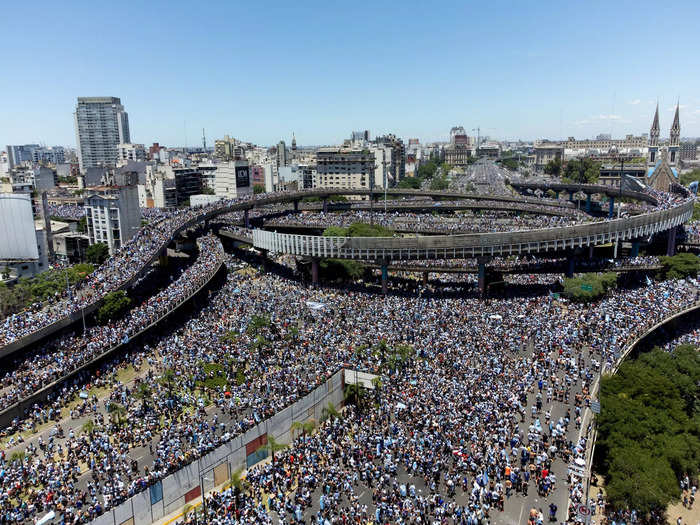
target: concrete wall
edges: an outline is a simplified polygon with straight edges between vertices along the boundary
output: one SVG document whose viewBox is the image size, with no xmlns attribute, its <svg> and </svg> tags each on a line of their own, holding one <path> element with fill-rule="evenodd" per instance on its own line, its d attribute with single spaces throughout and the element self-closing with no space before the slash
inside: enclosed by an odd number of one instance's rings
<svg viewBox="0 0 700 525">
<path fill-rule="evenodd" d="M 68 380 L 74 377 L 82 371 L 96 365 L 107 356 L 122 348 L 124 344 L 118 343 L 52 383 L 36 391 L 29 396 L 0 411 L 0 426 L 7 426 L 15 418 L 23 418 L 25 414 L 34 404 L 47 399 Z M 130 342 L 151 330 L 183 305 L 187 303 L 196 295 L 222 270 L 224 264 L 221 260 L 208 277 L 202 282 L 198 288 L 185 298 L 152 323 L 130 337 Z M 70 317 L 80 316 L 80 311 Z"/>
<path fill-rule="evenodd" d="M 294 421 L 321 420 L 323 408 L 330 402 L 339 407 L 343 400 L 344 378 L 345 370 L 341 369 L 334 374 L 325 382 L 297 402 L 219 447 L 199 459 L 171 474 L 154 485 L 93 520 L 93 525 L 146 525 L 172 513 L 181 511 L 185 504 L 200 495 L 200 482 L 203 482 L 205 494 L 215 488 L 215 481 L 226 481 L 235 470 L 246 467 L 246 445 L 260 437 L 270 435 L 279 443 L 289 443 L 293 440 L 289 429 Z"/>
</svg>

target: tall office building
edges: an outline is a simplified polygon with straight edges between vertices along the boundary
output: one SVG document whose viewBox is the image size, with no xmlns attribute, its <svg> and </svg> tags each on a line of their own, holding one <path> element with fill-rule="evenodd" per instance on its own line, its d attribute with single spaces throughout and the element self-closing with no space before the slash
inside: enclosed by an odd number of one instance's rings
<svg viewBox="0 0 700 525">
<path fill-rule="evenodd" d="M 118 97 L 79 97 L 74 116 L 80 168 L 82 174 L 89 168 L 98 166 L 115 165 L 118 157 L 118 144 L 130 143 L 128 116 Z"/>
<path fill-rule="evenodd" d="M 277 167 L 281 167 L 289 165 L 288 158 L 288 152 L 284 141 L 280 141 L 277 147 Z"/>
</svg>

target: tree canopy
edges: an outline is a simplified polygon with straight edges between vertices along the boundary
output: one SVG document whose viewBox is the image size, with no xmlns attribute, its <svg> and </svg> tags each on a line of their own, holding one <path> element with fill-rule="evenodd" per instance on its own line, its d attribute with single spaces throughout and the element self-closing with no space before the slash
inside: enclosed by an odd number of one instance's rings
<svg viewBox="0 0 700 525">
<path fill-rule="evenodd" d="M 362 264 L 356 261 L 340 259 L 325 259 L 321 261 L 320 267 L 322 278 L 337 280 L 354 280 L 360 278 L 364 272 L 364 268 Z M 348 228 L 336 226 L 330 226 L 323 231 L 323 236 L 340 237 L 390 237 L 394 235 L 394 231 L 388 228 L 375 224 L 373 225 L 359 222 L 351 224 Z"/>
<path fill-rule="evenodd" d="M 563 285 L 565 295 L 572 300 L 578 302 L 590 302 L 601 298 L 609 289 L 617 287 L 617 274 L 609 271 L 608 273 L 600 274 L 589 273 L 570 278 L 565 278 Z"/>
<path fill-rule="evenodd" d="M 607 495 L 610 502 L 616 508 L 633 508 L 643 513 L 663 509 L 671 502 L 679 498 L 678 479 L 686 474 L 694 476 L 700 468 L 700 414 L 698 410 L 698 397 L 700 393 L 700 353 L 692 345 L 681 345 L 671 353 L 658 348 L 623 363 L 615 375 L 603 378 L 601 385 L 601 412 L 598 417 L 599 433 L 595 459 L 597 467 L 605 475 Z"/>
<path fill-rule="evenodd" d="M 83 279 L 95 269 L 92 264 L 78 264 L 64 270 L 50 270 L 39 274 L 31 278 L 23 278 L 13 286 L 8 286 L 4 283 L 0 283 L 0 314 L 5 315 L 16 312 L 35 302 L 48 299 L 63 292 L 66 288 L 66 279 L 71 286 Z"/>
<path fill-rule="evenodd" d="M 96 265 L 100 265 L 108 258 L 109 254 L 109 250 L 108 246 L 104 243 L 95 243 L 87 248 L 86 252 L 86 257 L 89 262 Z"/>
<path fill-rule="evenodd" d="M 589 158 L 584 158 L 582 159 L 573 159 L 567 162 L 563 175 L 563 179 L 577 183 L 590 184 L 597 182 L 600 175 L 601 164 Z"/>
<path fill-rule="evenodd" d="M 561 169 L 561 159 L 555 158 L 547 163 L 544 168 L 544 172 L 549 175 L 556 176 L 560 175 Z"/>
<path fill-rule="evenodd" d="M 106 294 L 102 305 L 99 309 L 97 315 L 98 322 L 105 323 L 116 319 L 131 306 L 132 301 L 123 290 L 117 290 Z"/>
<path fill-rule="evenodd" d="M 688 277 L 693 277 L 697 276 L 700 265 L 700 258 L 694 254 L 690 253 L 680 253 L 673 256 L 663 256 L 659 258 L 663 268 L 660 271 L 660 277 L 667 279 L 682 279 Z"/>
</svg>

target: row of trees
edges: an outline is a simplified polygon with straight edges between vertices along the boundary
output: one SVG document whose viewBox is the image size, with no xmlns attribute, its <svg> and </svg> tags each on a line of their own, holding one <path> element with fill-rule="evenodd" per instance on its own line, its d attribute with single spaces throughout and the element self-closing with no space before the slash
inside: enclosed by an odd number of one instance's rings
<svg viewBox="0 0 700 525">
<path fill-rule="evenodd" d="M 601 274 L 588 273 L 569 278 L 565 278 L 563 284 L 564 294 L 570 299 L 577 302 L 591 302 L 599 299 L 609 291 L 617 287 L 617 274 L 613 272 L 609 272 Z M 662 280 L 671 279 L 681 279 L 689 277 L 696 277 L 700 271 L 700 258 L 692 253 L 681 253 L 674 256 L 661 256 L 660 261 L 662 266 L 656 277 Z"/>
<path fill-rule="evenodd" d="M 447 176 L 451 168 L 450 164 L 440 162 L 438 158 L 432 157 L 429 161 L 420 165 L 414 177 L 407 177 L 397 183 L 397 188 L 408 189 L 420 189 L 426 180 L 430 180 L 430 190 L 442 190 L 447 189 L 448 185 Z"/>
<path fill-rule="evenodd" d="M 581 159 L 573 159 L 566 162 L 565 167 L 560 159 L 553 159 L 544 168 L 545 173 L 554 176 L 560 176 L 564 182 L 569 182 L 587 184 L 591 184 L 598 181 L 600 174 L 601 163 L 588 158 Z"/>
<path fill-rule="evenodd" d="M 615 375 L 603 378 L 601 384 L 601 412 L 597 419 L 599 428 L 595 459 L 598 470 L 605 475 L 608 501 L 617 509 L 635 509 L 644 514 L 654 511 L 663 511 L 668 504 L 679 499 L 679 480 L 686 475 L 695 476 L 700 469 L 700 415 L 698 403 L 700 396 L 700 354 L 695 346 L 682 345 L 670 353 L 657 348 L 632 360 L 625 361 Z"/>
<path fill-rule="evenodd" d="M 31 278 L 21 278 L 17 284 L 10 286 L 0 282 L 0 314 L 7 315 L 20 311 L 32 303 L 45 300 L 58 295 L 65 291 L 67 286 L 66 281 L 71 286 L 83 279 L 94 270 L 94 266 L 90 264 L 78 264 L 64 270 L 50 270 L 37 275 Z M 9 272 L 5 268 L 2 272 L 3 277 L 9 277 Z"/>
</svg>

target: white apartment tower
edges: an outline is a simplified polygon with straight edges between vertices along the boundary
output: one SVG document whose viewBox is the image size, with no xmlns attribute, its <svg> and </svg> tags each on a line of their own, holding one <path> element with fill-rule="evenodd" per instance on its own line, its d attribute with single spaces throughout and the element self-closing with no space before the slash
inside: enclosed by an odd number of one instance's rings
<svg viewBox="0 0 700 525">
<path fill-rule="evenodd" d="M 130 136 L 128 116 L 118 97 L 78 97 L 74 116 L 75 120 L 76 137 L 81 174 L 91 167 L 115 165 L 118 158 L 118 144 L 130 143 Z"/>
<path fill-rule="evenodd" d="M 111 188 L 101 194 L 92 194 L 86 198 L 84 206 L 90 244 L 101 243 L 107 244 L 111 255 L 135 235 L 141 226 L 141 216 L 137 186 L 130 185 Z"/>
</svg>

